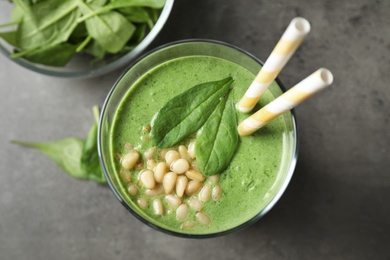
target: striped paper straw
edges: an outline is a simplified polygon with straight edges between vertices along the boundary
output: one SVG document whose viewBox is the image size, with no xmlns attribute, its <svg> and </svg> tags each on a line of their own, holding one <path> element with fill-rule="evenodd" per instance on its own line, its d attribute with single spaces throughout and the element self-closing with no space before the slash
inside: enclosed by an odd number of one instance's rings
<svg viewBox="0 0 390 260">
<path fill-rule="evenodd" d="M 291 57 L 310 30 L 310 24 L 305 18 L 295 17 L 290 23 L 286 30 L 270 55 L 264 64 L 262 68 L 248 89 L 243 97 L 239 102 L 237 107 L 240 112 L 247 112 L 251 111 L 272 82 L 277 76 Z"/>
<path fill-rule="evenodd" d="M 286 92 L 262 108 L 239 124 L 238 129 L 239 136 L 246 136 L 251 134 L 259 129 L 275 118 L 294 107 L 331 84 L 333 81 L 333 74 L 327 69 L 321 68 L 303 80 Z"/>
</svg>

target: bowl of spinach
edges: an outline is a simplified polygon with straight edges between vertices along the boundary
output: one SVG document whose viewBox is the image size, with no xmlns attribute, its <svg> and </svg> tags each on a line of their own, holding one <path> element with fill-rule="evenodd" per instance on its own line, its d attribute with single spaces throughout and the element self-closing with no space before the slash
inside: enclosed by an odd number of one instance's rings
<svg viewBox="0 0 390 260">
<path fill-rule="evenodd" d="M 0 50 L 6 57 L 20 65 L 33 71 L 52 76 L 65 77 L 91 77 L 101 75 L 123 67 L 145 50 L 162 29 L 170 14 L 174 0 L 13 0 L 9 2 L 1 2 L 0 14 L 9 14 L 9 20 L 0 24 Z"/>
</svg>

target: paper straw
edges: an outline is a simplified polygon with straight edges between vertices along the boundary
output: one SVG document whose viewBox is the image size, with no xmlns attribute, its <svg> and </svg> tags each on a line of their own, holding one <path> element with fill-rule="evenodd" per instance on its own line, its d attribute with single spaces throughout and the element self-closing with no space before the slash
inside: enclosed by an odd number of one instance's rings
<svg viewBox="0 0 390 260">
<path fill-rule="evenodd" d="M 248 89 L 243 97 L 239 102 L 237 106 L 238 110 L 242 112 L 247 112 L 251 111 L 272 82 L 277 76 L 291 57 L 310 30 L 310 24 L 305 18 L 297 17 L 292 20 L 281 38 L 264 64 L 262 68 Z"/>
<path fill-rule="evenodd" d="M 262 108 L 239 124 L 238 129 L 239 136 L 246 136 L 251 134 L 259 129 L 275 118 L 294 107 L 331 84 L 333 81 L 333 74 L 327 69 L 321 68 L 303 80 L 286 92 Z"/>
</svg>

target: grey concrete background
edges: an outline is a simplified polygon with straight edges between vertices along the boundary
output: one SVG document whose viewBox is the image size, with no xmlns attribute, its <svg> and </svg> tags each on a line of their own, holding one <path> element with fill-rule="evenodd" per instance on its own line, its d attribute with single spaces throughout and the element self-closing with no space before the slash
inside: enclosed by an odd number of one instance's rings
<svg viewBox="0 0 390 260">
<path fill-rule="evenodd" d="M 390 0 L 321 1 L 317 0 L 276 1 L 250 0 L 241 1 L 227 0 L 177 0 L 170 19 L 151 47 L 184 38 L 211 38 L 234 44 L 265 60 L 291 19 L 296 16 L 303 16 L 311 22 L 312 31 L 279 77 L 289 88 L 319 67 L 327 67 L 334 73 L 335 81 L 331 87 L 296 109 L 300 133 L 300 154 L 295 174 L 285 194 L 269 214 L 252 226 L 240 232 L 214 239 L 194 240 L 172 237 L 150 229 L 131 216 L 117 201 L 108 187 L 71 178 L 39 152 L 11 145 L 10 140 L 48 141 L 72 136 L 84 137 L 92 122 L 91 107 L 95 104 L 102 104 L 106 95 L 122 70 L 96 78 L 83 80 L 52 78 L 29 71 L 0 56 L 0 65 L 0 259 L 273 259 L 390 259 L 390 154 L 390 88 L 390 32 L 389 25 Z M 0 9 L 0 16 L 6 15 Z"/>
</svg>

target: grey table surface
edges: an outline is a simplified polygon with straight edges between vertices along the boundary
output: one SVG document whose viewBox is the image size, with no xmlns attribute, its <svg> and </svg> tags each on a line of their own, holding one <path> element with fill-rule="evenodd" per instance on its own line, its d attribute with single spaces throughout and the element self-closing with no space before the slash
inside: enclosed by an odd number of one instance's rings
<svg viewBox="0 0 390 260">
<path fill-rule="evenodd" d="M 116 199 L 108 187 L 91 182 L 76 180 L 63 173 L 56 165 L 39 152 L 10 144 L 10 140 L 48 141 L 72 136 L 84 138 L 92 122 L 91 107 L 95 104 L 102 105 L 105 97 L 123 69 L 92 79 L 73 79 L 53 78 L 29 71 L 0 56 L 0 174 L 0 259 L 228 259 L 390 259 L 390 101 L 390 33 L 389 24 L 390 0 L 321 1 L 317 0 L 276 1 L 250 0 L 241 1 L 225 0 L 177 0 L 167 24 L 150 48 L 175 40 L 191 38 L 208 38 L 228 42 L 246 50 L 263 60 L 267 58 L 290 20 L 296 16 L 303 16 L 311 22 L 312 31 L 279 76 L 288 89 L 319 67 L 328 67 L 336 79 L 330 88 L 295 109 L 299 126 L 299 159 L 292 181 L 279 202 L 266 216 L 252 226 L 236 233 L 213 239 L 194 240 L 174 237 L 156 231 L 146 226 L 129 214 Z"/>
</svg>

